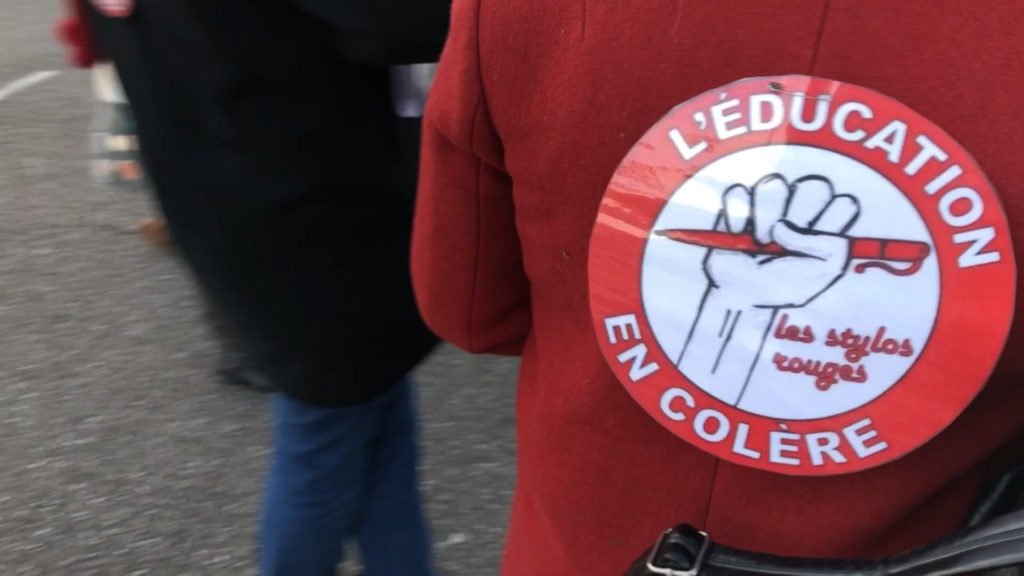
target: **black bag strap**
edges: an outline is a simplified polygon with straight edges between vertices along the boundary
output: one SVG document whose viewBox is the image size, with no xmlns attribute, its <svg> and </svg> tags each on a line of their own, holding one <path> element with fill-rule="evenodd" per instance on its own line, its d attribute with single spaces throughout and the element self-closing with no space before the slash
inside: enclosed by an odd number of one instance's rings
<svg viewBox="0 0 1024 576">
<path fill-rule="evenodd" d="M 943 576 L 979 574 L 994 570 L 1024 566 L 1024 509 L 1003 513 L 1013 507 L 1019 507 L 1024 491 L 1024 465 L 1002 477 L 987 497 L 980 502 L 967 527 L 956 534 L 908 552 L 891 557 L 867 560 L 847 559 L 815 559 L 784 557 L 756 553 L 717 545 L 704 533 L 688 525 L 677 526 L 663 533 L 657 544 L 634 565 L 626 576 L 754 576 L 762 575 L 813 576 Z M 1002 514 L 992 519 L 993 512 Z"/>
</svg>

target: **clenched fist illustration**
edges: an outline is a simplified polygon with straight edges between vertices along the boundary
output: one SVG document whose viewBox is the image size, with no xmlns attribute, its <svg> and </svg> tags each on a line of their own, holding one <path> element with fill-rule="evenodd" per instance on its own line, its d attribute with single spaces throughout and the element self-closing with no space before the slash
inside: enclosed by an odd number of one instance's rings
<svg viewBox="0 0 1024 576">
<path fill-rule="evenodd" d="M 738 184 L 729 187 L 723 194 L 723 207 L 716 224 L 716 231 L 750 235 L 763 249 L 754 254 L 726 249 L 710 249 L 704 268 L 712 286 L 724 299 L 755 308 L 783 308 L 805 306 L 845 275 L 850 259 L 850 241 L 845 235 L 859 217 L 860 205 L 852 195 L 835 194 L 832 183 L 825 177 L 814 175 L 804 176 L 790 183 L 782 175 L 772 174 L 762 178 L 750 187 Z"/>
<path fill-rule="evenodd" d="M 726 233 L 737 245 L 710 249 L 703 263 L 709 285 L 676 365 L 684 374 L 714 396 L 734 406 L 740 405 L 775 315 L 779 309 L 805 306 L 830 288 L 847 272 L 851 254 L 851 240 L 846 234 L 860 215 L 859 203 L 853 196 L 836 194 L 831 182 L 823 176 L 810 175 L 788 182 L 782 175 L 772 174 L 759 179 L 753 186 L 733 185 L 724 191 L 722 207 L 714 231 Z"/>
</svg>

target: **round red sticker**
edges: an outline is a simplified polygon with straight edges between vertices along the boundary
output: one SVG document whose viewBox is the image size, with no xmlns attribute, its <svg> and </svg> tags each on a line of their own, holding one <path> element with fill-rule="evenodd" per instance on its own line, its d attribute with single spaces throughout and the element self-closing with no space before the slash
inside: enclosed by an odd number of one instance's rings
<svg viewBox="0 0 1024 576">
<path fill-rule="evenodd" d="M 91 0 L 92 4 L 99 12 L 105 16 L 113 18 L 124 18 L 129 16 L 133 13 L 135 5 L 135 0 Z"/>
<path fill-rule="evenodd" d="M 984 385 L 1002 351 L 1013 315 L 1016 271 L 1008 224 L 997 194 L 976 161 L 942 129 L 895 100 L 863 87 L 820 78 L 789 76 L 746 79 L 700 95 L 674 108 L 641 138 L 618 167 L 606 191 L 591 238 L 589 276 L 592 317 L 605 359 L 628 391 L 652 417 L 676 435 L 710 453 L 734 463 L 791 475 L 834 475 L 863 470 L 897 459 L 927 442 L 957 418 Z"/>
</svg>

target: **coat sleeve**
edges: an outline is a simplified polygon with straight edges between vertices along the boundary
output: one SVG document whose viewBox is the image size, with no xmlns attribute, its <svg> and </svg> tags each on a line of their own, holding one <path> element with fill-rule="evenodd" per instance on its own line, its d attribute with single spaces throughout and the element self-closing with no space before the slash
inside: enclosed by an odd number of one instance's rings
<svg viewBox="0 0 1024 576">
<path fill-rule="evenodd" d="M 478 55 L 477 20 L 477 0 L 454 0 L 451 31 L 428 99 L 424 118 L 419 191 L 413 233 L 412 266 L 415 291 L 425 321 L 440 337 L 470 352 L 519 355 L 530 328 L 529 286 L 516 227 L 511 179 L 504 169 L 502 146 L 490 118 L 481 79 Z"/>
<path fill-rule="evenodd" d="M 336 44 L 341 55 L 347 60 L 367 65 L 386 66 L 436 62 L 447 35 L 451 0 L 294 0 L 301 9 L 315 16 L 334 29 Z"/>
</svg>

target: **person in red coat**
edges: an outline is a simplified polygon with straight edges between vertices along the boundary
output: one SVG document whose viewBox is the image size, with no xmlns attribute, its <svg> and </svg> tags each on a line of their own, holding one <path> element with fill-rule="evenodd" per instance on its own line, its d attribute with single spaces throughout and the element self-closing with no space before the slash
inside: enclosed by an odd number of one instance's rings
<svg viewBox="0 0 1024 576">
<path fill-rule="evenodd" d="M 986 1 L 658 0 L 644 3 L 455 0 L 449 37 L 426 108 L 412 263 L 417 300 L 428 325 L 443 338 L 472 353 L 522 356 L 517 400 L 518 472 L 502 572 L 506 576 L 620 575 L 664 528 L 685 521 L 722 544 L 782 555 L 866 557 L 900 552 L 957 530 L 987 483 L 1024 455 L 1021 314 L 1014 310 L 1024 217 L 1023 40 L 1018 30 L 1024 4 Z"/>
</svg>

